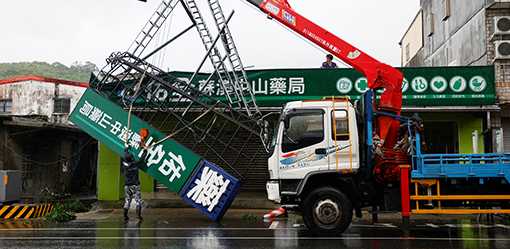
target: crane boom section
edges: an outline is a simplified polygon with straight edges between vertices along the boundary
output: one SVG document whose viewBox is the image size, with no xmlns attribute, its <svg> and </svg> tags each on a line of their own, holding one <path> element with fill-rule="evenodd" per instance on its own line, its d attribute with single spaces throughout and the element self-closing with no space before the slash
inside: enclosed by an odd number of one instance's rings
<svg viewBox="0 0 510 249">
<path fill-rule="evenodd" d="M 400 71 L 379 61 L 321 27 L 293 10 L 286 0 L 247 0 L 271 17 L 302 36 L 324 49 L 351 66 L 358 71 L 364 74 L 368 81 L 368 87 L 372 89 L 384 88 L 385 92 L 381 96 L 379 108 L 399 114 L 402 106 L 402 91 L 401 91 L 403 76 Z"/>
</svg>

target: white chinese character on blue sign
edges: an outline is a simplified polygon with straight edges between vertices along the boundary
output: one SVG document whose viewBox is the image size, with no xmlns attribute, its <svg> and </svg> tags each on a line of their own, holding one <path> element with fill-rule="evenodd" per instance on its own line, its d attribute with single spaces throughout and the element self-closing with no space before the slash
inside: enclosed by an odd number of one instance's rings
<svg viewBox="0 0 510 249">
<path fill-rule="evenodd" d="M 196 203 L 206 208 L 211 213 L 215 207 L 222 196 L 225 192 L 227 188 L 230 183 L 230 180 L 226 179 L 215 171 L 206 166 L 203 170 L 200 178 L 196 179 L 195 182 L 196 185 L 185 195 Z"/>
<path fill-rule="evenodd" d="M 181 190 L 179 194 L 185 202 L 198 209 L 212 220 L 217 221 L 221 219 L 234 199 L 238 192 L 240 185 L 240 181 L 217 165 L 216 165 L 203 159 L 195 172 L 190 176 L 185 185 Z"/>
</svg>

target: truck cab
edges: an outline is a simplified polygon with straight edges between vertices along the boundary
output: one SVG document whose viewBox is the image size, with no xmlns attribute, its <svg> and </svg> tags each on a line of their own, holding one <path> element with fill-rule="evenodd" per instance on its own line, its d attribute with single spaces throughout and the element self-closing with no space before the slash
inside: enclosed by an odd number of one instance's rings
<svg viewBox="0 0 510 249">
<path fill-rule="evenodd" d="M 354 178 L 360 168 L 360 149 L 356 111 L 348 98 L 333 98 L 320 101 L 299 101 L 287 103 L 276 126 L 271 149 L 272 153 L 268 161 L 270 180 L 267 184 L 268 198 L 285 206 L 302 212 L 308 227 L 320 230 L 344 230 L 350 223 L 352 213 L 354 198 L 356 190 Z"/>
<path fill-rule="evenodd" d="M 270 178 L 266 186 L 269 199 L 302 214 L 305 225 L 316 235 L 337 235 L 345 231 L 351 223 L 354 212 L 359 218 L 363 207 L 381 208 L 388 211 L 401 211 L 404 220 L 408 220 L 411 213 L 416 214 L 509 214 L 510 154 L 424 154 L 421 149 L 421 122 L 419 117 L 408 118 L 374 109 L 374 91 L 368 91 L 361 97 L 361 101 L 354 105 L 346 98 L 327 99 L 320 101 L 301 101 L 288 103 L 284 108 L 276 127 L 268 163 Z M 390 149 L 386 148 L 377 135 L 377 125 L 372 122 L 382 116 L 390 117 L 401 122 L 401 128 L 397 137 L 398 143 Z"/>
</svg>

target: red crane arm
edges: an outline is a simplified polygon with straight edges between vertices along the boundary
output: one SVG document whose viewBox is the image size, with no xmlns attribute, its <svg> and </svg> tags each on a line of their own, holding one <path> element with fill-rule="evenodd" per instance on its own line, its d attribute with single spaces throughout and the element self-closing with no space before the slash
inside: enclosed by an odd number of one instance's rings
<svg viewBox="0 0 510 249">
<path fill-rule="evenodd" d="M 379 108 L 399 114 L 402 106 L 402 91 L 401 91 L 403 76 L 400 71 L 379 61 L 309 20 L 293 10 L 286 0 L 246 0 L 256 6 L 271 17 L 327 51 L 348 64 L 360 72 L 364 74 L 368 81 L 368 87 L 374 89 L 385 88 L 385 92 L 381 96 Z"/>
<path fill-rule="evenodd" d="M 392 112 L 399 115 L 402 107 L 402 93 L 401 89 L 403 80 L 403 74 L 398 70 L 386 64 L 380 62 L 342 39 L 338 37 L 294 11 L 286 0 L 246 0 L 256 6 L 270 17 L 276 20 L 284 25 L 327 51 L 348 64 L 365 75 L 367 79 L 369 89 L 375 89 L 384 88 L 385 90 L 381 95 L 379 106 L 380 110 Z M 377 121 L 378 127 L 377 131 L 382 143 L 385 148 L 391 150 L 397 142 L 398 134 L 400 125 L 399 121 L 387 116 L 377 116 Z"/>
</svg>

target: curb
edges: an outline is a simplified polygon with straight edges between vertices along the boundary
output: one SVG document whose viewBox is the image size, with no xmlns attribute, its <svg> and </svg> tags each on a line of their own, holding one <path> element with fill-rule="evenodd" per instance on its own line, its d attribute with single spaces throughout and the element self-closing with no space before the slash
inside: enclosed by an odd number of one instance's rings
<svg viewBox="0 0 510 249">
<path fill-rule="evenodd" d="M 257 209 L 272 210 L 281 207 L 267 200 L 251 199 L 235 199 L 233 203 L 231 204 L 230 209 Z M 187 204 L 183 201 L 179 199 L 151 199 L 147 200 L 143 200 L 145 208 L 193 208 Z M 122 207 L 124 203 L 121 199 L 120 201 L 98 201 L 97 204 L 98 209 L 117 209 Z"/>
</svg>

